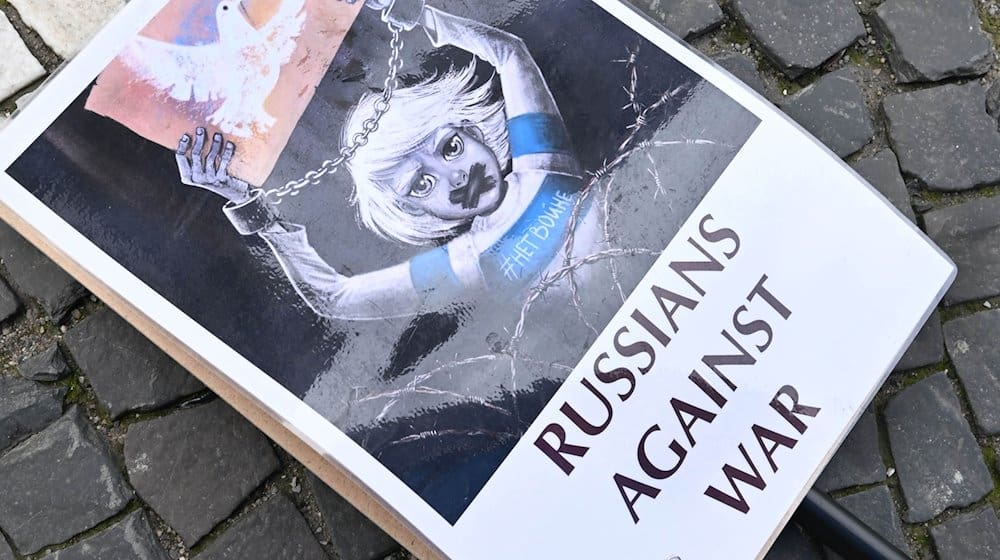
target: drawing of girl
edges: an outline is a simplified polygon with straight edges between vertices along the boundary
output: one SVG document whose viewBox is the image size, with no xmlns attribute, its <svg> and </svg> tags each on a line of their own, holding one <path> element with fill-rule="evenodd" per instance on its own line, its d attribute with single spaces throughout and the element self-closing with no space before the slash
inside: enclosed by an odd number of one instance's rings
<svg viewBox="0 0 1000 560">
<path fill-rule="evenodd" d="M 360 223 L 383 238 L 430 248 L 405 262 L 376 271 L 347 276 L 330 267 L 311 246 L 303 227 L 283 221 L 259 192 L 226 172 L 237 146 L 215 134 L 205 158 L 206 130 L 199 127 L 194 138 L 182 136 L 176 155 L 183 183 L 217 192 L 229 200 L 223 210 L 241 234 L 258 234 L 270 247 L 298 294 L 318 315 L 342 319 L 374 319 L 407 316 L 444 308 L 487 292 L 503 294 L 520 291 L 563 259 L 561 250 L 569 227 L 575 225 L 576 247 L 595 247 L 597 211 L 584 211 L 574 225 L 573 211 L 583 188 L 582 172 L 558 109 L 540 70 L 521 39 L 504 31 L 424 5 L 422 0 L 396 0 L 383 17 L 406 30 L 420 25 L 436 48 L 452 44 L 493 66 L 499 79 L 501 96 L 496 95 L 493 80 L 477 86 L 476 63 L 395 91 L 389 108 L 347 165 L 355 184 L 353 199 Z M 345 145 L 370 123 L 382 96 L 373 92 L 361 99 L 348 118 L 342 133 Z"/>
</svg>

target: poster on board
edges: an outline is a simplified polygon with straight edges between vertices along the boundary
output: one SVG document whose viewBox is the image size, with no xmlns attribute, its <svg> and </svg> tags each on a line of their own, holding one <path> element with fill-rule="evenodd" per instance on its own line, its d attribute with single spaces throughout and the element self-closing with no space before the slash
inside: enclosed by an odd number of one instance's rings
<svg viewBox="0 0 1000 560">
<path fill-rule="evenodd" d="M 130 4 L 0 135 L 0 212 L 146 332 L 210 383 L 223 381 L 272 422 L 284 428 L 278 442 L 335 468 L 353 501 L 420 554 L 437 558 L 760 558 L 954 277 L 954 265 L 853 172 L 762 98 L 617 0 L 371 0 L 367 3 L 306 0 L 161 0 Z"/>
</svg>

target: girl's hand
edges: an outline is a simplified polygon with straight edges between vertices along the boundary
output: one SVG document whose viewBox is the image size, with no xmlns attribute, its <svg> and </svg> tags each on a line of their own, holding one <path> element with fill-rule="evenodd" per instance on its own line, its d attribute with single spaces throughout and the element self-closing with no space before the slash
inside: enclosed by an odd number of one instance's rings
<svg viewBox="0 0 1000 560">
<path fill-rule="evenodd" d="M 408 31 L 412 29 L 420 23 L 425 4 L 425 0 L 369 0 L 369 6 L 373 3 L 384 6 L 383 20 L 389 23 Z"/>
<path fill-rule="evenodd" d="M 185 134 L 181 137 L 176 153 L 176 159 L 183 184 L 208 190 L 234 202 L 241 202 L 247 200 L 250 194 L 249 183 L 228 175 L 228 167 L 235 153 L 236 147 L 232 142 L 226 142 L 223 149 L 223 136 L 217 133 L 213 137 L 207 158 L 203 153 L 207 131 L 204 127 L 198 127 L 192 146 L 191 135 Z M 190 146 L 192 148 L 190 158 L 187 153 Z"/>
</svg>

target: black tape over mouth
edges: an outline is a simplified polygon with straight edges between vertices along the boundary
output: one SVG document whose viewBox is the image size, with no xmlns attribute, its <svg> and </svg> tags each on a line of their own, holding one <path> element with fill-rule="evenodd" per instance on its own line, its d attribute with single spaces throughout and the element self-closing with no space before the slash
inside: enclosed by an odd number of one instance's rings
<svg viewBox="0 0 1000 560">
<path fill-rule="evenodd" d="M 496 178 L 486 176 L 486 164 L 478 163 L 473 165 L 470 169 L 468 180 L 466 186 L 452 191 L 449 195 L 449 200 L 454 204 L 460 203 L 464 209 L 474 208 L 478 205 L 481 194 L 490 190 L 496 187 Z"/>
</svg>

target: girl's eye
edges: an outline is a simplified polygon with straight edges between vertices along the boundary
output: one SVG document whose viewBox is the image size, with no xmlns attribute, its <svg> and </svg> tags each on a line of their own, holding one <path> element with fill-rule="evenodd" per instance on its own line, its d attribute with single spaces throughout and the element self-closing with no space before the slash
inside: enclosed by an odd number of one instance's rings
<svg viewBox="0 0 1000 560">
<path fill-rule="evenodd" d="M 452 161 L 461 155 L 464 150 L 464 143 L 461 137 L 457 133 L 447 140 L 442 148 L 442 156 L 447 161 Z"/>
<path fill-rule="evenodd" d="M 430 194 L 436 184 L 436 179 L 433 175 L 427 174 L 422 174 L 418 180 L 413 184 L 408 195 L 420 198 L 425 197 Z"/>
</svg>

